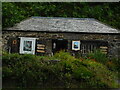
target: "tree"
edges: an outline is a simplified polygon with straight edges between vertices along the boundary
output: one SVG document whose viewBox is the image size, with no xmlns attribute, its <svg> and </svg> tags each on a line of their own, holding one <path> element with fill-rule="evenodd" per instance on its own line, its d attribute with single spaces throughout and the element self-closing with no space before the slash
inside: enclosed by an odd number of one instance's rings
<svg viewBox="0 0 120 90">
<path fill-rule="evenodd" d="M 79 2 L 75 3 L 69 2 L 58 2 L 60 3 L 46 2 L 15 2 L 9 3 L 11 2 L 3 2 L 2 4 L 3 20 L 3 28 L 8 27 L 10 27 L 14 25 L 22 20 L 32 16 L 50 17 L 67 17 L 84 18 L 93 18 L 97 19 L 114 27 L 120 29 L 120 23 L 119 25 L 120 17 L 120 3 L 91 3 Z"/>
</svg>

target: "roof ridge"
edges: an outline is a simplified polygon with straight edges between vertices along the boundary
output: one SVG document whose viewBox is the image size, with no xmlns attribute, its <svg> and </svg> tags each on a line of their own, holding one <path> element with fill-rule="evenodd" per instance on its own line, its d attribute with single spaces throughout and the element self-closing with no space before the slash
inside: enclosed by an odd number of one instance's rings
<svg viewBox="0 0 120 90">
<path fill-rule="evenodd" d="M 34 16 L 30 17 L 33 18 L 38 18 L 45 19 L 43 18 L 50 19 L 69 19 L 82 20 L 96 20 L 93 18 L 80 18 L 68 17 L 44 17 Z"/>
</svg>

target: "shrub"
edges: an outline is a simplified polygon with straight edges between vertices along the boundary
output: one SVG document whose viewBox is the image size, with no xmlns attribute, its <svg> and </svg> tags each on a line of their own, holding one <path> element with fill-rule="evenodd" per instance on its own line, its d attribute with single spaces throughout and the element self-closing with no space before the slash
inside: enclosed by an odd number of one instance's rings
<svg viewBox="0 0 120 90">
<path fill-rule="evenodd" d="M 117 79 L 115 74 L 113 73 L 109 70 L 107 68 L 105 65 L 92 61 L 88 60 L 84 60 L 83 63 L 86 64 L 88 69 L 93 72 L 94 76 L 94 80 L 92 81 L 97 81 L 98 85 L 102 85 L 101 84 L 104 86 L 111 88 L 118 88 L 118 85 L 115 80 Z"/>
<path fill-rule="evenodd" d="M 12 68 L 5 66 L 3 67 L 2 68 L 2 73 L 3 73 L 2 77 L 5 78 L 3 77 L 8 78 L 9 78 L 13 76 L 13 72 Z"/>
<path fill-rule="evenodd" d="M 99 62 L 103 64 L 107 64 L 106 63 L 108 60 L 107 56 L 105 56 L 107 55 L 103 53 L 99 50 L 95 50 L 93 53 L 89 53 L 87 56 L 87 58 L 91 59 L 95 59 L 98 63 Z"/>
<path fill-rule="evenodd" d="M 59 52 L 54 55 L 54 58 L 61 59 L 59 60 L 66 61 L 71 61 L 76 60 L 76 58 L 72 56 L 71 55 L 70 53 L 62 51 Z"/>
<path fill-rule="evenodd" d="M 110 61 L 107 62 L 107 65 L 110 69 L 111 70 L 120 72 L 120 59 L 118 58 L 111 58 Z"/>
<path fill-rule="evenodd" d="M 16 54 L 12 54 L 4 53 L 2 57 L 2 61 L 3 63 L 1 64 L 5 65 L 8 65 L 12 67 L 13 66 L 20 60 L 21 56 L 21 55 L 14 53 Z"/>
<path fill-rule="evenodd" d="M 34 74 L 37 69 L 38 71 L 38 64 L 42 64 L 36 59 L 38 59 L 37 56 L 27 54 L 27 55 L 12 54 L 4 53 L 3 56 L 2 61 L 3 59 L 3 78 L 9 77 L 7 78 L 10 78 L 11 77 L 22 83 L 25 83 L 27 80 L 28 78 L 28 82 L 30 79 L 30 81 L 34 79 L 37 80 L 36 77 L 36 75 Z"/>
<path fill-rule="evenodd" d="M 42 86 L 46 87 L 45 86 L 49 87 L 52 85 L 53 87 L 57 86 L 64 87 L 74 87 L 78 88 L 83 87 L 83 88 L 90 87 L 98 87 L 96 88 L 103 87 L 110 87 L 114 88 L 117 87 L 115 81 L 114 83 L 115 78 L 114 74 L 110 71 L 103 65 L 90 59 L 85 59 L 84 57 L 84 60 L 78 59 L 72 56 L 68 53 L 61 51 L 58 53 L 57 53 L 52 57 L 42 56 L 38 56 L 26 54 L 24 55 L 14 54 L 10 54 L 4 53 L 3 56 L 3 77 L 6 78 L 12 77 L 20 84 L 17 86 L 21 86 L 24 87 L 38 85 L 39 87 Z M 60 60 L 60 61 L 54 64 L 48 62 L 53 59 L 54 59 Z"/>
<path fill-rule="evenodd" d="M 110 60 L 106 63 L 106 67 L 107 66 L 109 70 L 113 71 L 118 77 L 119 80 L 120 78 L 120 59 L 118 58 L 110 58 Z"/>
<path fill-rule="evenodd" d="M 58 53 L 56 53 L 54 57 L 59 58 L 61 61 L 57 64 L 56 65 L 56 70 L 57 68 L 56 73 L 58 70 L 58 74 L 61 74 L 62 77 L 61 77 L 63 81 L 67 79 L 64 78 L 66 78 L 68 79 L 69 80 L 65 82 L 70 83 L 72 79 L 74 79 L 80 82 L 77 83 L 80 83 L 82 79 L 83 82 L 84 80 L 83 84 L 84 83 L 90 78 L 93 77 L 93 73 L 83 65 L 83 63 L 78 59 L 70 55 L 70 53 L 66 53 L 66 52 L 61 51 Z M 59 66 L 59 70 L 58 68 Z"/>
<path fill-rule="evenodd" d="M 92 77 L 93 77 L 93 73 L 88 69 L 84 66 L 83 65 L 79 65 L 79 67 L 74 68 L 73 71 L 73 77 L 78 80 L 87 80 Z"/>
</svg>

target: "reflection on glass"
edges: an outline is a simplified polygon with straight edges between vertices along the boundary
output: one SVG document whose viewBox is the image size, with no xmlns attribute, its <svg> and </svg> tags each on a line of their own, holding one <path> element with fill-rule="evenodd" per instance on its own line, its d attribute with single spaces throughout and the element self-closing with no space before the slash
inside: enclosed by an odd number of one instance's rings
<svg viewBox="0 0 120 90">
<path fill-rule="evenodd" d="M 77 49 L 79 44 L 78 42 L 74 42 L 74 48 Z"/>
<path fill-rule="evenodd" d="M 32 49 L 32 41 L 24 41 L 23 50 L 26 51 L 31 51 Z"/>
</svg>

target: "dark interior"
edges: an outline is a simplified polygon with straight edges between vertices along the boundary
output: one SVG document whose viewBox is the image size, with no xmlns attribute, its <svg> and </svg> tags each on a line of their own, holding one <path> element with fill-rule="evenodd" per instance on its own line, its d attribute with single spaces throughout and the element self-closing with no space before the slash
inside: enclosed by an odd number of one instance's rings
<svg viewBox="0 0 120 90">
<path fill-rule="evenodd" d="M 52 41 L 52 47 L 53 53 L 55 53 L 61 50 L 65 50 L 66 52 L 68 45 L 68 41 L 63 39 L 55 39 L 53 40 Z"/>
</svg>

